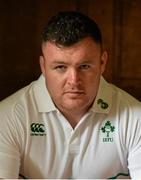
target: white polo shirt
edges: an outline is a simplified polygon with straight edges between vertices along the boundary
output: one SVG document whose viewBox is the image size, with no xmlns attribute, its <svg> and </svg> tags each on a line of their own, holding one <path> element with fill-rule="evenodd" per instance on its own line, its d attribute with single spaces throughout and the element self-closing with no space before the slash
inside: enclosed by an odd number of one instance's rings
<svg viewBox="0 0 141 180">
<path fill-rule="evenodd" d="M 35 178 L 52 178 L 57 179 L 69 178 L 76 179 L 123 178 L 141 178 L 141 103 L 120 89 L 108 83 L 102 78 L 101 79 L 99 90 L 95 102 L 89 111 L 80 121 L 74 130 L 65 118 L 55 107 L 46 89 L 44 77 L 42 76 L 37 80 L 0 103 L 0 178 L 18 178 L 19 174 L 22 177 L 34 179 Z"/>
</svg>

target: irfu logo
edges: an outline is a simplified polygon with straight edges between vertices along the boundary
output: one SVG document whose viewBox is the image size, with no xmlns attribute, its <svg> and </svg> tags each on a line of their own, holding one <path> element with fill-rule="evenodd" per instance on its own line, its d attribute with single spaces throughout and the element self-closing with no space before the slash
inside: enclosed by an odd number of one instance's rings
<svg viewBox="0 0 141 180">
<path fill-rule="evenodd" d="M 110 133 L 113 133 L 115 131 L 115 127 L 111 125 L 111 122 L 109 121 L 107 121 L 104 126 L 104 127 L 101 128 L 102 132 L 106 134 L 106 138 L 103 138 L 103 142 L 111 142 L 114 140 L 112 139 L 114 138 L 110 137 Z"/>
<path fill-rule="evenodd" d="M 45 130 L 44 124 L 34 123 L 32 123 L 30 127 L 31 129 L 31 133 L 32 131 L 31 135 L 34 136 L 42 136 L 46 135 Z"/>
</svg>

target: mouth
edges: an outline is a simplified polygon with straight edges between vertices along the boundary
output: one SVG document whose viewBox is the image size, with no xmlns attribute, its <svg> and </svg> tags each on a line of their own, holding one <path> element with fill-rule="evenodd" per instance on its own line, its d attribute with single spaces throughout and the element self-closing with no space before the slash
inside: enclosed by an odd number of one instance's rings
<svg viewBox="0 0 141 180">
<path fill-rule="evenodd" d="M 77 94 L 81 94 L 85 92 L 82 90 L 67 90 L 63 93 L 70 93 L 74 94 L 72 93 Z"/>
<path fill-rule="evenodd" d="M 85 94 L 84 91 L 78 90 L 74 90 L 76 91 L 69 90 L 71 91 L 65 91 L 64 94 L 67 95 L 71 96 L 72 97 L 76 97 L 81 96 Z"/>
</svg>

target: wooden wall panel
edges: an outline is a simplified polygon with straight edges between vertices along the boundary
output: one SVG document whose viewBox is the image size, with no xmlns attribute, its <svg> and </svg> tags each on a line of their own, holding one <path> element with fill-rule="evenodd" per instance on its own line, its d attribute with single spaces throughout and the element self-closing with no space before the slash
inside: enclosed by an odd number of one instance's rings
<svg viewBox="0 0 141 180">
<path fill-rule="evenodd" d="M 133 1 L 131 1 L 124 3 L 123 22 L 123 29 L 122 34 L 123 32 L 122 43 L 122 47 L 123 51 L 122 54 L 121 69 L 121 78 L 128 78 L 133 79 L 131 78 L 137 79 L 141 79 L 141 60 L 139 60 L 141 56 L 141 13 L 141 1 L 135 0 Z"/>
<path fill-rule="evenodd" d="M 4 98 L 20 88 L 27 84 L 32 80 L 36 73 L 36 53 L 37 49 L 36 40 L 36 32 L 37 26 L 36 22 L 37 14 L 37 7 L 36 0 L 34 2 L 26 0 L 24 1 L 15 1 L 17 0 L 10 1 L 6 1 L 2 0 L 0 3 L 0 39 L 0 99 Z"/>
<path fill-rule="evenodd" d="M 121 53 L 118 66 L 117 69 L 119 68 L 119 73 L 117 73 L 118 79 L 119 79 L 118 84 L 120 87 L 126 90 L 134 96 L 141 100 L 141 59 L 140 61 L 141 53 L 141 40 L 140 42 L 141 36 L 141 1 L 137 0 L 127 1 L 129 0 L 124 0 L 123 5 L 122 3 L 123 9 L 122 16 L 121 37 Z"/>
</svg>

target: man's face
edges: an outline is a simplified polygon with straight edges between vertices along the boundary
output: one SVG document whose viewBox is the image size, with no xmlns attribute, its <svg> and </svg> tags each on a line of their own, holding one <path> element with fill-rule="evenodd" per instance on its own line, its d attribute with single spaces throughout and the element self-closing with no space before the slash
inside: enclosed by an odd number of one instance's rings
<svg viewBox="0 0 141 180">
<path fill-rule="evenodd" d="M 107 58 L 107 53 L 105 52 L 102 53 L 101 50 L 100 45 L 96 44 L 91 38 L 85 38 L 79 42 L 69 47 L 58 47 L 53 43 L 49 42 L 43 43 L 42 50 L 44 55 L 40 57 L 40 63 L 41 69 L 46 81 L 46 85 L 49 92 L 55 104 L 61 111 L 78 112 L 86 112 L 93 102 L 97 93 L 99 85 L 100 77 L 104 71 Z"/>
</svg>

